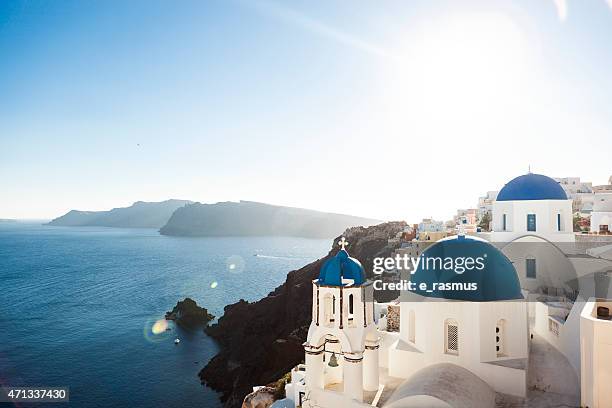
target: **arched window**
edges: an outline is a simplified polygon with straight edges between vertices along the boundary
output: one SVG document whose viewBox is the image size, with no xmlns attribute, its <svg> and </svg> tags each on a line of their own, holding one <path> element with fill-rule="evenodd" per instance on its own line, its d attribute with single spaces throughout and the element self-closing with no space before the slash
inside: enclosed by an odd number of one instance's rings
<svg viewBox="0 0 612 408">
<path fill-rule="evenodd" d="M 334 322 L 335 310 L 335 297 L 328 293 L 324 297 L 324 319 L 325 325 L 329 326 Z"/>
<path fill-rule="evenodd" d="M 506 334 L 505 336 L 506 327 L 505 329 L 506 323 L 505 319 L 500 319 L 497 323 L 495 331 L 495 337 L 496 351 L 497 357 L 502 357 L 506 356 L 505 346 Z"/>
<path fill-rule="evenodd" d="M 458 355 L 459 353 L 459 330 L 457 321 L 453 319 L 446 319 L 445 322 L 445 354 Z"/>
<path fill-rule="evenodd" d="M 415 312 L 414 310 L 410 310 L 409 315 L 409 341 L 413 343 L 415 343 L 416 336 L 415 335 L 416 324 L 415 323 Z"/>
<path fill-rule="evenodd" d="M 354 317 L 355 317 L 354 312 L 354 294 L 350 294 L 348 297 L 348 323 L 349 327 L 353 327 L 355 326 L 355 322 Z"/>
</svg>

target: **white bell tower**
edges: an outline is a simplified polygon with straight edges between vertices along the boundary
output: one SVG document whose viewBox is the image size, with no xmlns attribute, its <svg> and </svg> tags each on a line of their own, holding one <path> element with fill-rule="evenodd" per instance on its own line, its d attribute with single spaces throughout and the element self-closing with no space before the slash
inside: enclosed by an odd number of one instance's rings
<svg viewBox="0 0 612 408">
<path fill-rule="evenodd" d="M 322 267 L 318 279 L 313 280 L 313 297 L 312 320 L 309 330 L 307 340 L 304 344 L 306 369 L 306 390 L 331 390 L 343 393 L 347 398 L 363 401 L 363 391 L 377 391 L 379 386 L 379 338 L 374 319 L 373 288 L 371 282 L 366 282 L 363 268 L 357 259 L 351 258 L 345 248 L 348 244 L 343 236 L 338 243 L 341 247 L 336 256 L 327 260 Z"/>
</svg>

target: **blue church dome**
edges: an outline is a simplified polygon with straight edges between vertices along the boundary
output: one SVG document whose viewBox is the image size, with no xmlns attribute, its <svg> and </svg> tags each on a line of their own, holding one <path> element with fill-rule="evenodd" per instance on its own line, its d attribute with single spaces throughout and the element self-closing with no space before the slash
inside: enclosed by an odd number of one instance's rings
<svg viewBox="0 0 612 408">
<path fill-rule="evenodd" d="M 530 173 L 515 178 L 509 182 L 502 188 L 497 197 L 497 201 L 532 200 L 566 200 L 567 196 L 560 184 L 551 178 L 543 175 Z"/>
<path fill-rule="evenodd" d="M 352 279 L 355 286 L 362 285 L 365 281 L 365 275 L 364 270 L 361 264 L 357 259 L 350 257 L 348 253 L 345 249 L 341 249 L 336 255 L 325 262 L 321 268 L 318 280 L 318 283 L 322 285 L 333 286 L 343 286 L 342 279 Z"/>
<path fill-rule="evenodd" d="M 415 285 L 414 293 L 427 297 L 440 298 L 454 300 L 480 302 L 523 299 L 518 276 L 514 267 L 508 258 L 499 250 L 491 244 L 479 238 L 460 236 L 440 240 L 424 251 L 420 258 L 420 262 L 411 280 Z M 466 259 L 472 258 L 474 263 L 470 262 L 472 268 L 468 269 Z M 420 283 L 426 283 L 425 290 L 419 288 Z M 468 289 L 476 283 L 476 290 Z"/>
</svg>

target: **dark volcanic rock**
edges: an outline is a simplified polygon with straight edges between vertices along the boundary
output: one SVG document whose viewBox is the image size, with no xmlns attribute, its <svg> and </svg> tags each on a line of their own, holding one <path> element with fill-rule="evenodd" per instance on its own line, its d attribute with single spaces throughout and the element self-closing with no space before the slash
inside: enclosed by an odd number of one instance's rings
<svg viewBox="0 0 612 408">
<path fill-rule="evenodd" d="M 186 327 L 195 327 L 205 325 L 216 317 L 208 313 L 207 309 L 198 306 L 196 302 L 190 298 L 187 298 L 182 301 L 179 301 L 175 307 L 165 315 L 166 320 L 174 320 L 179 325 Z"/>
<path fill-rule="evenodd" d="M 271 406 L 276 400 L 275 393 L 276 395 L 276 390 L 271 387 L 264 386 L 264 387 L 247 395 L 244 400 L 242 404 L 242 408 L 267 408 Z"/>
<path fill-rule="evenodd" d="M 278 287 L 266 297 L 254 303 L 249 303 L 243 300 L 225 307 L 225 313 L 216 324 L 206 328 L 206 332 L 220 344 L 221 350 L 200 372 L 201 381 L 221 393 L 226 407 L 240 407 L 245 396 L 251 392 L 254 385 L 261 385 L 276 381 L 304 359 L 303 343 L 306 339 L 308 329 L 311 319 L 312 295 L 312 280 L 317 277 L 321 266 L 324 261 L 338 252 L 337 237 L 332 248 L 327 256 L 301 268 L 288 273 L 285 283 Z M 406 224 L 402 222 L 392 222 L 370 227 L 357 227 L 348 229 L 344 234 L 349 243 L 348 249 L 351 255 L 361 261 L 368 276 L 372 276 L 372 268 L 373 258 L 379 256 L 389 256 L 395 248 L 388 245 L 388 239 L 395 236 Z"/>
</svg>

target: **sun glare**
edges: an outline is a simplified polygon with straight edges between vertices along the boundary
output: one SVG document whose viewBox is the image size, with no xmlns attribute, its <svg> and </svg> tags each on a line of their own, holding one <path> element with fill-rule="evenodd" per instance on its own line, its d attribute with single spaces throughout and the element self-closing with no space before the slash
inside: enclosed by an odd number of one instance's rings
<svg viewBox="0 0 612 408">
<path fill-rule="evenodd" d="M 472 119 L 474 115 L 495 114 L 521 95 L 516 90 L 524 85 L 526 66 L 526 42 L 520 27 L 508 17 L 498 14 L 474 14 L 456 16 L 425 24 L 411 32 L 404 50 L 400 53 L 393 77 L 394 100 L 400 100 L 402 105 L 414 109 L 429 118 L 442 116 L 448 119 Z"/>
</svg>

